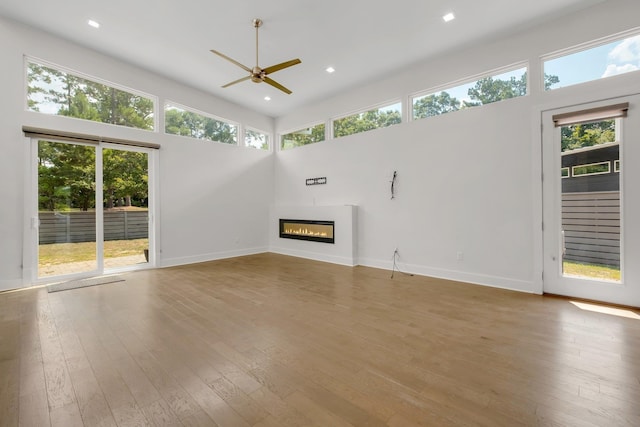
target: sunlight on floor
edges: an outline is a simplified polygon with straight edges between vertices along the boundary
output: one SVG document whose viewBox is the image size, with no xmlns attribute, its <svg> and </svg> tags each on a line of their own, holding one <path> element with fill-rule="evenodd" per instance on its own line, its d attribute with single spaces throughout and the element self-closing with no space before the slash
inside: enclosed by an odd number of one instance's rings
<svg viewBox="0 0 640 427">
<path fill-rule="evenodd" d="M 635 310 L 618 308 L 607 306 L 590 303 L 580 302 L 574 301 L 570 301 L 570 303 L 583 310 L 602 313 L 616 316 L 620 317 L 624 317 L 633 319 L 640 320 L 640 315 Z"/>
</svg>

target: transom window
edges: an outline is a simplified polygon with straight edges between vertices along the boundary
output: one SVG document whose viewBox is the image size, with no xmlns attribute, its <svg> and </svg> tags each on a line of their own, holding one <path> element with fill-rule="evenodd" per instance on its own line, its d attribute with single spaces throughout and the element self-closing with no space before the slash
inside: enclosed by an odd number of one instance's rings
<svg viewBox="0 0 640 427">
<path fill-rule="evenodd" d="M 402 119 L 401 108 L 401 102 L 392 104 L 358 113 L 338 119 L 333 120 L 333 137 L 337 138 L 393 125 L 401 123 Z"/>
<path fill-rule="evenodd" d="M 311 144 L 325 140 L 325 123 L 321 123 L 316 125 L 284 134 L 281 137 L 281 149 L 284 150 L 305 145 Z"/>
<path fill-rule="evenodd" d="M 238 128 L 237 124 L 229 122 L 223 120 L 199 111 L 173 103 L 165 103 L 165 132 L 169 134 L 185 136 L 197 139 L 207 140 L 229 144 L 238 144 Z"/>
<path fill-rule="evenodd" d="M 584 49 L 559 56 L 555 55 L 543 61 L 544 73 L 557 76 L 557 80 L 545 89 L 550 90 L 609 77 L 640 70 L 640 35 L 637 34 L 625 37 L 618 37 L 613 40 L 609 39 L 605 44 L 592 45 Z"/>
<path fill-rule="evenodd" d="M 270 146 L 269 134 L 257 130 L 249 129 L 245 129 L 245 146 L 259 149 L 264 150 L 269 150 Z"/>
<path fill-rule="evenodd" d="M 412 98 L 413 114 L 413 119 L 419 119 L 439 115 L 464 109 L 483 105 L 503 100 L 526 95 L 527 91 L 527 66 L 504 72 L 500 74 L 487 76 L 476 80 L 423 95 L 418 95 Z"/>
<path fill-rule="evenodd" d="M 53 65 L 45 64 L 29 59 L 26 64 L 27 72 L 27 110 L 47 114 L 64 116 L 104 123 L 147 130 L 154 130 L 155 126 L 154 114 L 155 110 L 155 103 L 153 97 L 122 88 L 68 71 Z"/>
</svg>

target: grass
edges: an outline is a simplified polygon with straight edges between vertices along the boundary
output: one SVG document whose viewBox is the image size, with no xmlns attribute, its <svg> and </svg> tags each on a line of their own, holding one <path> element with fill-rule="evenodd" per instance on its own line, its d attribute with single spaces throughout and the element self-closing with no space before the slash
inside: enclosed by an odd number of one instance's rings
<svg viewBox="0 0 640 427">
<path fill-rule="evenodd" d="M 563 271 L 565 275 L 578 276 L 587 278 L 603 280 L 620 281 L 621 276 L 619 268 L 605 265 L 584 263 L 572 261 L 563 261 Z"/>
<path fill-rule="evenodd" d="M 95 242 L 85 242 L 81 243 L 70 243 L 48 244 L 39 246 L 39 262 L 40 266 L 57 265 L 76 262 L 89 261 L 96 259 L 96 246 Z M 144 249 L 148 249 L 148 239 L 121 240 L 109 241 L 104 242 L 104 258 L 115 258 L 142 254 Z"/>
</svg>

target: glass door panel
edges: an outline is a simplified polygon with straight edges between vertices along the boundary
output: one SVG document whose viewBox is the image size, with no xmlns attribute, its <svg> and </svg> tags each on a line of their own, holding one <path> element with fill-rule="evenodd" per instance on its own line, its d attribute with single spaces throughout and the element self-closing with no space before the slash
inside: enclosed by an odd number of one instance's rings
<svg viewBox="0 0 640 427">
<path fill-rule="evenodd" d="M 38 218 L 40 224 L 38 228 L 38 277 L 59 276 L 94 271 L 98 270 L 96 236 L 96 212 L 95 208 L 96 192 L 95 184 L 96 180 L 96 148 L 91 146 L 40 140 L 38 144 Z"/>
<path fill-rule="evenodd" d="M 111 148 L 103 148 L 103 195 L 104 253 L 104 269 L 111 269 L 148 263 L 149 233 L 149 228 L 148 153 L 144 152 Z"/>
<path fill-rule="evenodd" d="M 561 127 L 561 175 L 562 261 L 563 275 L 572 277 L 620 282 L 620 237 L 621 233 L 620 184 L 620 144 L 617 130 L 620 120 L 605 120 L 592 123 L 571 125 Z"/>
</svg>

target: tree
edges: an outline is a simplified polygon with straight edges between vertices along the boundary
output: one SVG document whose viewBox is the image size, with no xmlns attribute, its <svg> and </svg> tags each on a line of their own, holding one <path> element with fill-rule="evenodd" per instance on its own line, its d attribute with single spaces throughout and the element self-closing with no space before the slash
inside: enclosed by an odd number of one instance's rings
<svg viewBox="0 0 640 427">
<path fill-rule="evenodd" d="M 171 134 L 191 137 L 198 139 L 205 139 L 213 141 L 231 144 L 237 144 L 237 127 L 225 122 L 208 117 L 189 111 L 176 108 L 169 108 L 165 110 L 165 132 Z"/>
<path fill-rule="evenodd" d="M 615 120 L 605 120 L 600 122 L 563 126 L 561 129 L 561 148 L 562 152 L 601 144 L 615 141 Z"/>
<path fill-rule="evenodd" d="M 125 206 L 139 205 L 146 206 L 148 191 L 148 165 L 147 156 L 145 153 L 111 149 L 103 149 L 103 184 L 104 204 L 105 208 L 112 208 L 116 206 L 118 200 L 124 199 Z"/>
<path fill-rule="evenodd" d="M 154 110 L 153 100 L 96 82 L 78 77 L 68 73 L 34 63 L 29 63 L 27 75 L 28 87 L 28 106 L 30 110 L 50 113 L 123 126 L 152 130 L 154 126 L 153 114 Z"/>
<path fill-rule="evenodd" d="M 311 128 L 283 135 L 281 141 L 281 148 L 286 149 L 311 144 L 325 140 L 325 126 L 323 122 Z"/>
<path fill-rule="evenodd" d="M 43 141 L 39 141 L 38 162 L 39 210 L 65 210 L 74 209 L 87 210 L 95 207 L 95 147 Z"/>
<path fill-rule="evenodd" d="M 453 97 L 446 91 L 443 91 L 438 94 L 434 94 L 423 97 L 416 101 L 413 106 L 413 118 L 422 118 L 439 115 L 459 110 L 461 106 L 460 102 L 457 98 Z"/>
<path fill-rule="evenodd" d="M 474 86 L 468 90 L 468 94 L 472 101 L 464 101 L 464 108 L 477 106 L 525 95 L 527 94 L 527 74 L 525 71 L 519 79 L 513 76 L 508 80 L 494 79 L 493 77 L 489 77 L 478 80 Z M 557 76 L 545 74 L 544 85 L 546 90 L 550 88 L 553 84 L 557 84 L 560 80 Z"/>
<path fill-rule="evenodd" d="M 334 137 L 340 137 L 375 129 L 390 126 L 401 122 L 401 115 L 399 111 L 377 109 L 339 119 L 334 121 Z"/>
</svg>

